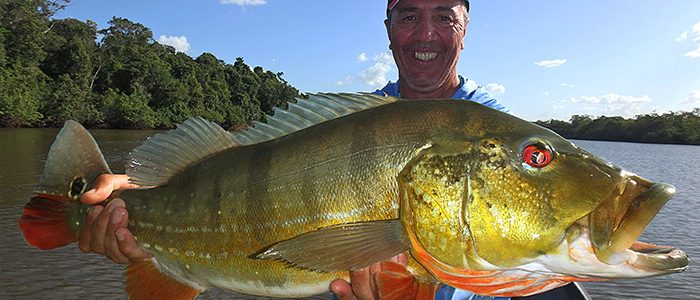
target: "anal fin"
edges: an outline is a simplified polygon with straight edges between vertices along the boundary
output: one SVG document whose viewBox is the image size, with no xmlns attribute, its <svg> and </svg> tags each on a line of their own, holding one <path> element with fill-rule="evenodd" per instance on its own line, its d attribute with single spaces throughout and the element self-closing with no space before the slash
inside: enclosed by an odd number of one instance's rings
<svg viewBox="0 0 700 300">
<path fill-rule="evenodd" d="M 413 275 L 407 268 L 400 264 L 389 261 L 383 261 L 381 264 L 381 272 L 377 273 L 375 278 L 379 291 L 379 298 L 385 300 L 430 300 L 435 299 L 435 295 L 439 287 L 438 283 L 424 281 Z"/>
<path fill-rule="evenodd" d="M 129 299 L 140 300 L 170 299 L 177 300 L 189 300 L 195 298 L 203 291 L 176 280 L 160 272 L 151 259 L 135 263 L 129 265 L 126 270 L 126 289 Z"/>
</svg>

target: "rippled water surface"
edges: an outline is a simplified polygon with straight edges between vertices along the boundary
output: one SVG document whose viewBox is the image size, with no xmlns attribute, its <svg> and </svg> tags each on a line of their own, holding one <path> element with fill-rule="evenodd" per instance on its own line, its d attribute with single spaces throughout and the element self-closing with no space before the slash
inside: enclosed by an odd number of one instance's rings
<svg viewBox="0 0 700 300">
<path fill-rule="evenodd" d="M 124 266 L 113 264 L 101 256 L 82 254 L 75 244 L 51 251 L 41 251 L 28 246 L 23 239 L 17 225 L 24 204 L 30 198 L 32 186 L 38 181 L 46 155 L 57 130 L 49 129 L 0 129 L 0 299 L 124 299 L 122 270 Z M 687 252 L 692 259 L 700 259 L 700 166 L 700 146 L 659 145 L 581 141 L 575 141 L 578 145 L 619 165 L 652 180 L 670 183 L 677 187 L 678 193 L 647 228 L 641 239 L 653 243 L 678 246 Z M 588 291 L 596 299 L 700 299 L 700 270 L 695 266 L 684 273 L 639 280 L 629 280 L 584 284 Z M 123 170 L 124 157 L 129 150 L 154 132 L 136 131 L 94 130 L 94 134 L 108 161 L 115 171 Z M 255 299 L 220 291 L 206 291 L 199 299 Z"/>
</svg>

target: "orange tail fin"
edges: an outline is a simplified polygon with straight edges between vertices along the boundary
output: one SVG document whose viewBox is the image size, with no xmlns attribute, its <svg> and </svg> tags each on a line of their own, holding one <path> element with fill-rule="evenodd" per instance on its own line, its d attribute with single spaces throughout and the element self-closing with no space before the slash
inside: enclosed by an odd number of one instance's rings
<svg viewBox="0 0 700 300">
<path fill-rule="evenodd" d="M 60 199 L 57 197 L 47 197 L 47 195 L 40 195 L 33 198 L 25 205 L 22 216 L 19 221 L 19 225 L 27 242 L 31 245 L 44 250 L 60 247 L 71 243 L 77 241 L 78 235 L 70 225 L 66 214 L 66 210 L 69 206 L 68 199 Z"/>
<path fill-rule="evenodd" d="M 88 206 L 79 204 L 78 198 L 99 175 L 105 173 L 111 173 L 96 143 L 88 131 L 75 121 L 67 121 L 57 136 L 49 151 L 43 173 L 39 183 L 35 190 L 36 194 L 24 208 L 23 214 L 19 221 L 19 226 L 23 233 L 26 241 L 31 245 L 44 250 L 60 247 L 71 243 L 77 240 L 80 227 L 84 221 Z"/>
</svg>

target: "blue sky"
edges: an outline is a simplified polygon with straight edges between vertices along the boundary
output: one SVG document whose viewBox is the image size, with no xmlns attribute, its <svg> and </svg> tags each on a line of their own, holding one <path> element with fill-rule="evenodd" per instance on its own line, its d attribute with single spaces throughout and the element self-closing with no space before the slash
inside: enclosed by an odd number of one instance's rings
<svg viewBox="0 0 700 300">
<path fill-rule="evenodd" d="M 516 115 L 527 120 L 552 119 L 568 120 L 571 115 L 578 114 L 632 117 L 637 114 L 686 110 L 700 106 L 700 0 L 653 0 L 579 1 L 471 0 L 471 19 L 459 68 L 461 74 L 488 88 Z M 346 92 L 371 91 L 397 79 L 397 71 L 390 54 L 384 24 L 386 0 L 327 1 L 313 0 L 201 0 L 197 1 L 159 0 L 137 1 L 73 0 L 71 4 L 55 17 L 95 21 L 102 29 L 113 16 L 124 17 L 149 27 L 158 41 L 172 45 L 195 58 L 206 51 L 229 63 L 241 56 L 249 64 L 285 74 L 284 78 L 303 92 Z"/>
</svg>

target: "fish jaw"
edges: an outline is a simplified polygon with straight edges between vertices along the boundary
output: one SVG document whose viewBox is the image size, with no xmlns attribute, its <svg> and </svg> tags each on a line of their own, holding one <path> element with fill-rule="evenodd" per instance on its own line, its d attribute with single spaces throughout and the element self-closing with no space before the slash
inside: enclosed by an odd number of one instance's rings
<svg viewBox="0 0 700 300">
<path fill-rule="evenodd" d="M 534 271 L 540 269 L 549 272 L 567 275 L 577 279 L 574 281 L 593 281 L 617 278 L 642 278 L 680 272 L 684 271 L 689 266 L 689 260 L 685 252 L 677 248 L 666 246 L 658 246 L 641 242 L 635 242 L 627 249 L 617 254 L 618 263 L 613 264 L 601 261 L 596 254 L 587 228 L 581 226 L 575 230 L 580 233 L 574 238 L 561 245 L 559 251 L 539 257 L 535 262 L 518 268 Z"/>
<path fill-rule="evenodd" d="M 588 215 L 580 219 L 567 230 L 567 237 L 557 249 L 536 259 L 535 262 L 550 272 L 564 274 L 584 280 L 623 278 L 642 278 L 686 271 L 690 262 L 685 252 L 675 247 L 645 243 L 637 240 L 645 228 L 675 193 L 675 188 L 669 184 L 652 182 L 635 174 L 620 170 L 619 175 L 620 181 L 609 197 Z M 532 269 L 532 266 L 524 265 L 519 268 Z"/>
<path fill-rule="evenodd" d="M 645 228 L 672 197 L 675 193 L 675 187 L 664 183 L 654 183 L 637 175 L 624 171 L 620 171 L 622 180 L 609 199 L 600 204 L 590 215 L 578 222 L 589 227 L 582 229 L 582 240 L 589 240 L 591 244 L 584 244 L 577 247 L 578 256 L 592 256 L 591 261 L 597 260 L 609 267 L 618 268 L 621 270 L 612 277 L 633 278 L 654 276 L 685 271 L 689 264 L 689 259 L 686 253 L 676 247 L 649 244 L 637 241 Z M 594 272 L 590 276 L 604 276 L 608 273 L 598 274 Z"/>
</svg>

